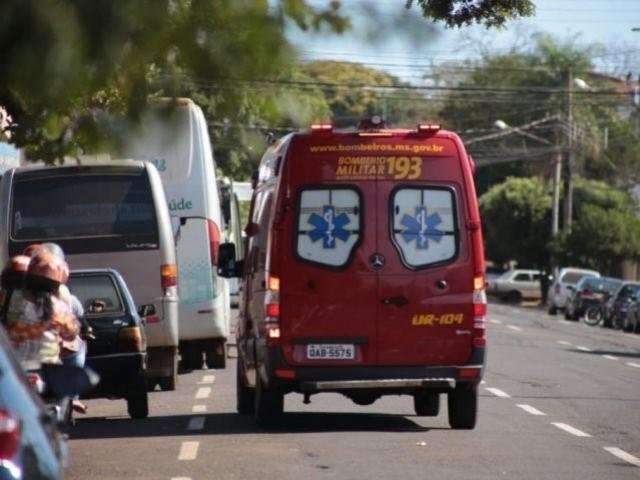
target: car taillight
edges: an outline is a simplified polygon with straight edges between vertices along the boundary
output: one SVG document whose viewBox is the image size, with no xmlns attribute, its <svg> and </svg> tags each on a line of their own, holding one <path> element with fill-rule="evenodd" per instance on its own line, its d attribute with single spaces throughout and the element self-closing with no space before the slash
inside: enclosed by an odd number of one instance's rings
<svg viewBox="0 0 640 480">
<path fill-rule="evenodd" d="M 165 292 L 163 293 L 168 294 L 167 289 L 177 286 L 177 266 L 174 264 L 165 264 L 161 266 L 161 285 Z"/>
<path fill-rule="evenodd" d="M 218 264 L 218 257 L 220 241 L 220 230 L 217 224 L 211 220 L 207 220 L 208 235 L 209 241 L 209 246 L 211 263 L 214 267 Z"/>
<path fill-rule="evenodd" d="M 484 287 L 485 283 L 484 277 L 475 277 L 473 283 L 473 345 L 477 347 L 484 347 L 486 344 L 486 326 L 487 304 L 487 299 L 486 292 Z"/>
<path fill-rule="evenodd" d="M 0 460 L 11 460 L 17 453 L 20 443 L 20 425 L 18 419 L 6 410 L 0 408 Z"/>
<path fill-rule="evenodd" d="M 265 308 L 264 331 L 267 340 L 267 344 L 272 345 L 277 343 L 281 333 L 280 330 L 280 303 L 279 299 L 280 289 L 280 282 L 279 278 L 271 275 L 269 275 L 267 281 L 267 287 L 265 298 Z"/>
<path fill-rule="evenodd" d="M 37 394 L 44 394 L 45 385 L 43 380 L 41 376 L 37 373 L 27 373 L 27 380 L 29 384 L 34 390 Z"/>
<path fill-rule="evenodd" d="M 139 327 L 124 327 L 119 330 L 118 335 L 118 347 L 121 352 L 140 352 L 144 350 L 144 345 L 142 333 Z"/>
</svg>

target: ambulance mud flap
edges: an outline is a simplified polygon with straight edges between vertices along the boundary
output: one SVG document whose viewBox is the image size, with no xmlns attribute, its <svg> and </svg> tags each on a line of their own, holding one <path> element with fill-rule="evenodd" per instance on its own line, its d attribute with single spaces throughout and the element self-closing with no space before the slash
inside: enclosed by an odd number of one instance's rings
<svg viewBox="0 0 640 480">
<path fill-rule="evenodd" d="M 425 378 L 421 379 L 392 379 L 370 380 L 349 380 L 305 382 L 300 383 L 302 392 L 309 391 L 330 391 L 360 389 L 396 389 L 419 388 L 442 389 L 454 389 L 457 381 L 453 378 Z"/>
</svg>

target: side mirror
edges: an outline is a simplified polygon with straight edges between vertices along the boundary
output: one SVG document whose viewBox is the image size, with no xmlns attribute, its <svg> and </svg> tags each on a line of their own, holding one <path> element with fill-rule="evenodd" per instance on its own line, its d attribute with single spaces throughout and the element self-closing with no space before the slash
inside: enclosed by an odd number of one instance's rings
<svg viewBox="0 0 640 480">
<path fill-rule="evenodd" d="M 138 314 L 142 317 L 146 317 L 151 315 L 155 315 L 156 313 L 155 305 L 153 304 L 146 304 L 138 307 Z"/>
<path fill-rule="evenodd" d="M 243 265 L 243 261 L 236 261 L 236 255 L 235 244 L 229 242 L 220 244 L 219 249 L 219 253 L 218 274 L 223 277 L 230 278 L 239 277 L 241 273 Z"/>
</svg>

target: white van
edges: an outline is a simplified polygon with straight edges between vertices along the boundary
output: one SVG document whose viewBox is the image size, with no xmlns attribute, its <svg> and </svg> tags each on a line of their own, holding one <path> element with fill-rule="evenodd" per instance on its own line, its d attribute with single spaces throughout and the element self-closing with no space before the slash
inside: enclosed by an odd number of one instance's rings
<svg viewBox="0 0 640 480">
<path fill-rule="evenodd" d="M 215 165 L 206 123 L 202 110 L 192 101 L 187 99 L 167 100 L 158 101 L 143 117 L 139 127 L 132 132 L 125 147 L 124 157 L 148 161 L 156 166 L 164 184 L 175 236 L 178 266 L 179 312 L 179 328 L 180 350 L 183 366 L 188 369 L 202 368 L 204 355 L 208 368 L 224 368 L 226 364 L 226 344 L 230 328 L 230 305 L 228 281 L 217 276 L 217 263 L 218 247 L 223 238 L 224 227 L 216 178 Z"/>
<path fill-rule="evenodd" d="M 71 269 L 110 268 L 118 270 L 126 281 L 138 307 L 151 304 L 147 311 L 145 328 L 148 342 L 147 375 L 153 388 L 158 383 L 163 390 L 174 390 L 176 386 L 178 359 L 178 305 L 175 251 L 169 214 L 161 180 L 154 165 L 141 162 L 129 162 L 116 165 L 105 165 L 19 168 L 6 171 L 0 182 L 0 224 L 4 226 L 0 243 L 0 261 L 4 265 L 9 257 L 21 253 L 30 243 L 57 242 L 64 250 Z"/>
</svg>

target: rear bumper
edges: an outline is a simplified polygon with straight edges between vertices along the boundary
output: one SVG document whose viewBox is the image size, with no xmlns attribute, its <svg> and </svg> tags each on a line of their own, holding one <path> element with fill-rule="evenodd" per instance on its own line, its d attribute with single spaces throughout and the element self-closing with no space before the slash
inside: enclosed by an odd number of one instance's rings
<svg viewBox="0 0 640 480">
<path fill-rule="evenodd" d="M 142 353 L 126 353 L 122 354 L 104 355 L 89 357 L 86 360 L 86 365 L 100 375 L 100 381 L 96 388 L 86 393 L 86 398 L 115 397 L 124 397 L 130 388 L 138 386 L 139 382 L 144 381 L 146 354 Z"/>
<path fill-rule="evenodd" d="M 265 381 L 277 388 L 305 393 L 330 392 L 340 392 L 354 390 L 371 390 L 384 391 L 388 393 L 414 391 L 420 389 L 428 389 L 444 392 L 452 390 L 459 384 L 477 384 L 481 381 L 484 371 L 486 347 L 475 347 L 468 362 L 462 365 L 432 366 L 332 366 L 328 367 L 314 366 L 290 366 L 284 359 L 279 347 L 270 347 L 266 358 L 262 362 L 264 369 L 260 369 Z"/>
</svg>

